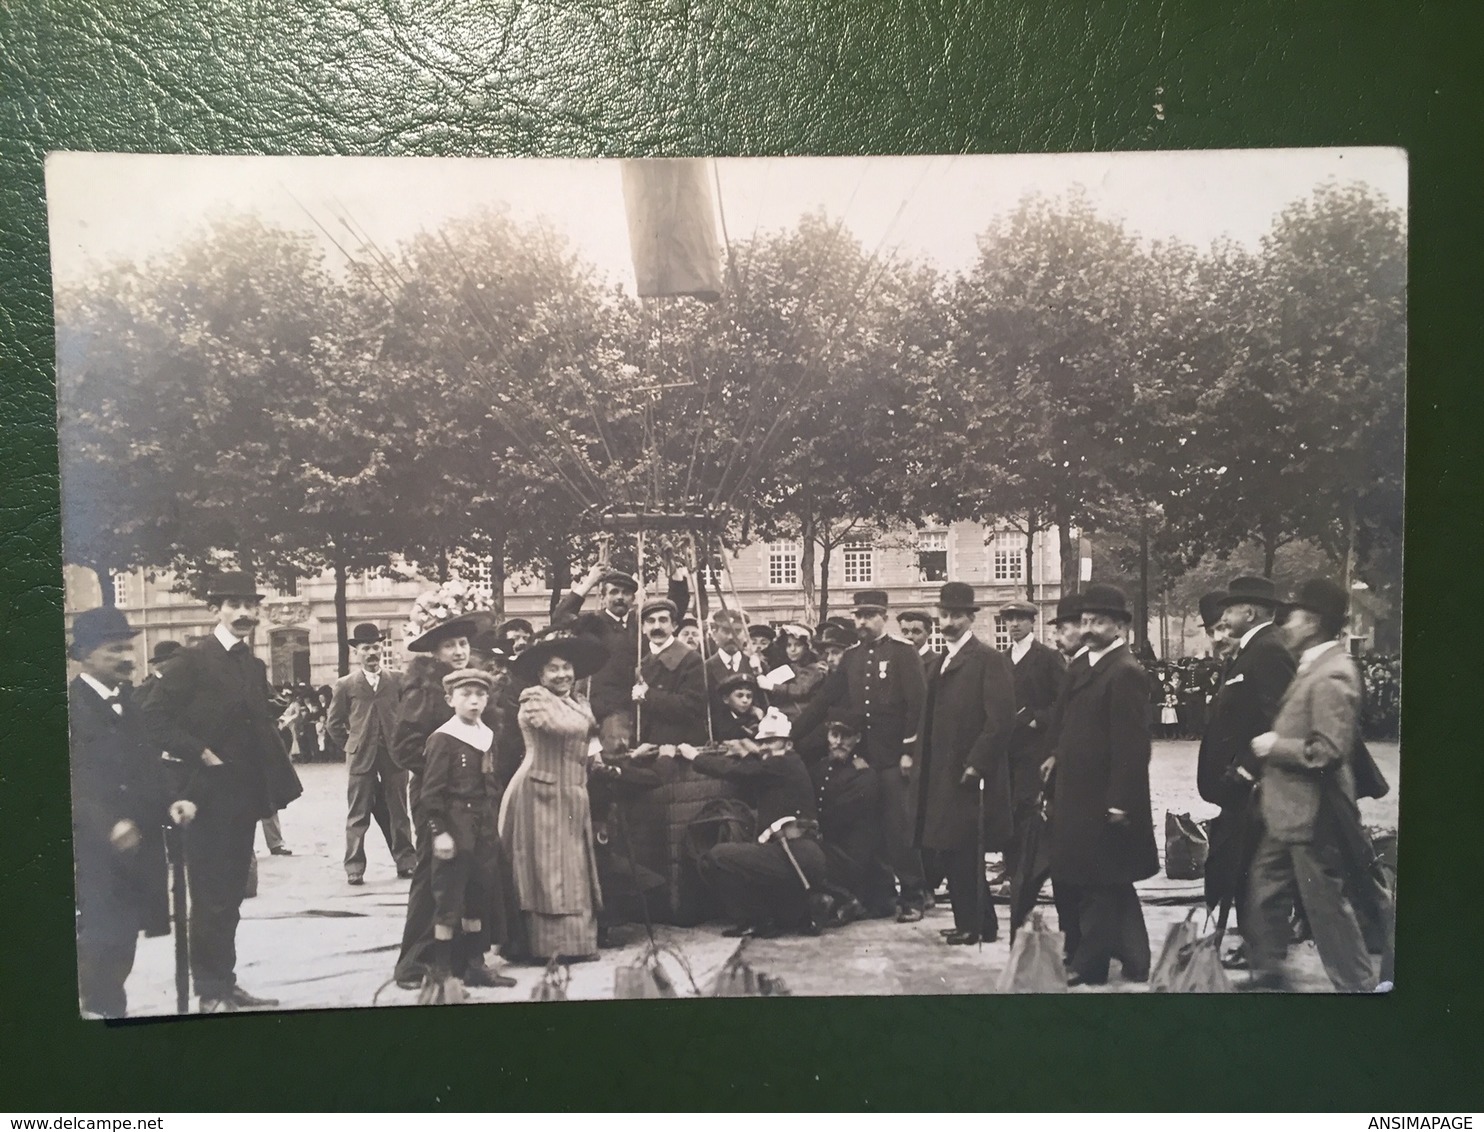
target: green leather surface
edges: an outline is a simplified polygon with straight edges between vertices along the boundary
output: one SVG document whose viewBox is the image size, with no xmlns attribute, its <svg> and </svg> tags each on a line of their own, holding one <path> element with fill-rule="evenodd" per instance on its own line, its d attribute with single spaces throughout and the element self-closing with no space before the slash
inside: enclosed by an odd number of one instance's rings
<svg viewBox="0 0 1484 1132">
<path fill-rule="evenodd" d="M 4 414 L 0 634 L 0 972 L 0 1109 L 72 1111 L 535 1106 L 1123 1107 L 1417 1109 L 1478 1106 L 1480 886 L 1477 609 L 1472 601 L 1479 558 L 1480 22 L 1477 3 L 1190 2 L 772 3 L 706 0 L 488 3 L 413 0 L 111 0 L 8 0 L 0 8 L 0 410 Z M 41 162 L 48 149 L 282 153 L 565 155 L 1015 151 L 1341 144 L 1405 145 L 1413 161 L 1406 744 L 1399 990 L 1387 1000 L 951 999 L 573 1005 L 565 1008 L 346 1012 L 103 1026 L 75 1020 L 51 323 Z"/>
</svg>

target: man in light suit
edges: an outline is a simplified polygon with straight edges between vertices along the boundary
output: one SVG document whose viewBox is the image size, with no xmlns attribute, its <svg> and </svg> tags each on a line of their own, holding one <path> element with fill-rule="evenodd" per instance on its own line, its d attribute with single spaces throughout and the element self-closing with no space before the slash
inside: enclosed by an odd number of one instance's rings
<svg viewBox="0 0 1484 1132">
<path fill-rule="evenodd" d="M 360 669 L 336 681 L 326 724 L 328 735 L 346 751 L 348 807 L 345 865 L 349 885 L 363 885 L 366 866 L 365 838 L 372 817 L 381 829 L 401 878 L 411 877 L 416 858 L 407 803 L 407 775 L 393 760 L 391 751 L 401 687 L 399 674 L 382 670 L 383 634 L 374 623 L 356 625 L 351 640 Z"/>
<path fill-rule="evenodd" d="M 1325 817 L 1321 799 L 1325 789 L 1337 790 L 1350 810 L 1354 808 L 1356 792 L 1352 761 L 1357 739 L 1362 684 L 1357 669 L 1337 640 L 1347 624 L 1348 599 L 1345 591 L 1325 578 L 1306 581 L 1292 602 L 1282 630 L 1291 649 L 1299 655 L 1297 675 L 1284 696 L 1272 729 L 1253 738 L 1250 749 L 1262 765 L 1257 793 L 1264 828 L 1253 860 L 1242 921 L 1254 975 L 1241 989 L 1284 989 L 1283 965 L 1290 936 L 1289 913 L 1296 901 L 1305 912 L 1323 965 L 1337 991 L 1363 993 L 1375 989 L 1376 978 L 1356 916 L 1345 897 L 1342 855 L 1334 823 Z"/>
</svg>

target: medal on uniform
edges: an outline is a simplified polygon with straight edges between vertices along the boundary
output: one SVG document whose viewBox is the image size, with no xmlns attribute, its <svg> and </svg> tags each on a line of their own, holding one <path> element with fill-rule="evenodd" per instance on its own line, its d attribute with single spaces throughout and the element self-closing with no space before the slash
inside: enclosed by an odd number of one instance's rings
<svg viewBox="0 0 1484 1132">
<path fill-rule="evenodd" d="M 885 660 L 878 661 L 878 679 L 885 680 L 887 676 L 888 666 L 889 661 Z"/>
</svg>

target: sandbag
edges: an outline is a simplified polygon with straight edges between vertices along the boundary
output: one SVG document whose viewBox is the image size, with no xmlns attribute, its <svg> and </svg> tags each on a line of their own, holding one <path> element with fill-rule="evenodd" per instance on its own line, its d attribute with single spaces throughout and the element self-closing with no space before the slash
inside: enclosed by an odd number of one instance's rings
<svg viewBox="0 0 1484 1132">
<path fill-rule="evenodd" d="M 709 997 L 752 997 L 789 996 L 791 992 L 782 979 L 756 971 L 743 955 L 745 939 L 729 958 L 710 987 Z"/>
<path fill-rule="evenodd" d="M 1039 910 L 1031 913 L 1028 923 L 1016 935 L 1007 964 L 1000 974 L 996 987 L 997 993 L 1055 993 L 1068 991 L 1067 976 L 1063 960 L 1065 941 L 1064 933 L 1047 929 Z"/>
<path fill-rule="evenodd" d="M 567 1001 L 567 990 L 570 980 L 570 969 L 554 957 L 549 963 L 541 979 L 533 990 L 531 996 L 531 1001 Z"/>
<path fill-rule="evenodd" d="M 667 958 L 676 964 L 690 984 L 690 992 L 699 995 L 689 964 L 684 955 L 672 945 L 658 943 L 652 940 L 632 963 L 615 971 L 614 997 L 618 999 L 679 998 L 683 993 L 677 986 L 676 978 L 665 968 L 662 960 Z"/>
<path fill-rule="evenodd" d="M 1170 992 L 1176 979 L 1182 971 L 1190 953 L 1189 947 L 1199 939 L 1194 919 L 1200 909 L 1194 907 L 1184 920 L 1171 925 L 1149 978 L 1149 990 L 1156 992 Z"/>
<path fill-rule="evenodd" d="M 1230 993 L 1234 990 L 1220 962 L 1220 936 L 1213 933 L 1182 946 L 1178 962 L 1179 968 L 1169 989 L 1174 993 Z"/>
<path fill-rule="evenodd" d="M 1165 870 L 1167 878 L 1179 880 L 1199 879 L 1204 876 L 1210 841 L 1204 827 L 1193 820 L 1189 814 L 1177 814 L 1167 811 L 1165 817 Z"/>
</svg>

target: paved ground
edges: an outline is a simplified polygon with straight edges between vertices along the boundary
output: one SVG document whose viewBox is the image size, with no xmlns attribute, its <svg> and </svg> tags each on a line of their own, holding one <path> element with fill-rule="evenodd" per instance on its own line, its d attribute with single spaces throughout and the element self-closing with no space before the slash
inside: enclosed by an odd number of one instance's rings
<svg viewBox="0 0 1484 1132">
<path fill-rule="evenodd" d="M 240 981 L 251 991 L 279 998 L 286 1010 L 411 1004 L 416 994 L 387 985 L 402 928 L 407 882 L 399 880 L 374 826 L 368 844 L 370 860 L 365 887 L 347 887 L 342 869 L 345 771 L 342 764 L 316 764 L 299 767 L 306 793 L 282 815 L 291 857 L 271 857 L 260 843 L 260 896 L 246 902 L 238 939 Z M 915 926 L 876 921 L 855 924 L 819 937 L 749 942 L 745 953 L 755 969 L 781 978 L 797 995 L 982 993 L 992 991 L 1009 954 L 1007 941 L 971 948 L 943 946 L 938 929 L 952 925 L 947 908 L 939 908 Z M 1199 821 L 1215 812 L 1194 794 L 1194 743 L 1156 743 L 1151 782 L 1159 840 L 1165 811 L 1189 812 Z M 720 938 L 718 924 L 689 929 L 658 927 L 659 937 L 683 956 L 689 975 L 676 959 L 665 960 L 677 985 L 689 992 L 693 981 L 704 992 L 735 949 L 735 941 Z M 129 990 L 132 1014 L 173 1013 L 173 944 L 167 939 L 143 940 Z M 630 927 L 620 937 L 623 946 L 604 952 L 599 960 L 570 967 L 569 998 L 611 999 L 617 970 L 635 961 L 646 943 L 643 927 Z M 1199 898 L 1200 882 L 1174 882 L 1160 876 L 1139 885 L 1155 953 L 1171 925 L 1183 918 Z M 1398 755 L 1396 744 L 1373 744 L 1372 750 L 1394 788 L 1388 798 L 1362 805 L 1367 824 L 1396 828 Z M 1291 976 L 1300 989 L 1322 991 L 1330 989 L 1311 945 L 1301 945 L 1290 955 Z M 528 1001 L 543 972 L 538 968 L 510 968 L 519 983 L 513 990 L 471 990 L 471 1001 Z M 1106 988 L 1079 988 L 1075 993 L 1144 992 L 1144 985 L 1113 980 Z M 1055 911 L 1048 903 L 1044 910 L 1048 924 L 1055 925 Z"/>
</svg>

